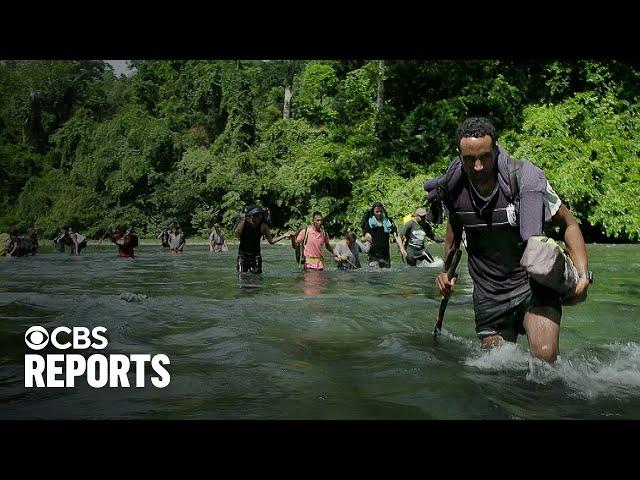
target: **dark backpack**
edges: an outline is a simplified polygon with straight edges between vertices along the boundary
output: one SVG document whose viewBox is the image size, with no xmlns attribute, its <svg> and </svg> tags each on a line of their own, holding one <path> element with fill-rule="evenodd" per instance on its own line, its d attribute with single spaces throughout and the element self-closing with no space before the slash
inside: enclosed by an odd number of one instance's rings
<svg viewBox="0 0 640 480">
<path fill-rule="evenodd" d="M 297 264 L 301 265 L 305 262 L 304 251 L 308 239 L 309 229 L 309 225 L 303 229 L 299 230 L 295 237 L 296 239 L 300 232 L 304 230 L 305 234 L 303 241 L 300 245 L 294 247 L 295 251 L 296 260 Z"/>
<path fill-rule="evenodd" d="M 459 176 L 456 181 L 455 175 L 450 173 L 461 163 L 459 159 L 455 159 L 449 166 L 446 173 L 438 177 L 425 181 L 424 188 L 427 192 L 426 201 L 429 205 L 429 209 L 434 221 L 431 223 L 439 223 L 438 220 L 441 220 L 441 212 L 443 203 L 447 210 L 451 210 L 453 200 L 452 193 L 458 187 L 460 178 Z M 508 184 L 509 191 L 502 189 L 502 184 L 498 182 L 506 198 L 518 208 L 520 196 L 519 186 L 516 172 L 522 168 L 524 161 L 515 159 L 508 155 L 507 160 L 507 171 L 505 175 L 505 180 Z"/>
<path fill-rule="evenodd" d="M 295 247 L 296 262 L 301 265 L 305 263 L 306 259 L 305 260 L 304 252 L 308 239 L 310 226 L 308 226 L 304 229 L 305 231 L 305 235 L 303 241 L 299 246 Z M 325 235 L 326 237 L 326 233 L 323 227 L 321 230 L 324 238 Z M 301 230 L 300 229 L 294 238 L 297 238 Z"/>
<path fill-rule="evenodd" d="M 34 244 L 31 238 L 27 235 L 18 237 L 18 247 L 17 251 L 19 251 L 21 255 L 24 255 L 32 253 L 35 251 Z"/>
<path fill-rule="evenodd" d="M 449 166 L 446 173 L 431 180 L 427 180 L 424 184 L 424 188 L 427 192 L 426 200 L 429 205 L 429 213 L 437 220 L 442 220 L 442 211 L 446 208 L 450 223 L 455 223 L 453 218 L 450 214 L 452 208 L 454 197 L 453 192 L 460 187 L 460 176 L 457 181 L 452 173 L 457 165 L 461 162 L 459 158 L 453 161 Z M 507 156 L 507 172 L 504 174 L 505 180 L 510 191 L 506 191 L 499 181 L 499 185 L 505 196 L 515 207 L 515 211 L 517 218 L 519 215 L 520 191 L 516 172 L 521 169 L 525 161 L 520 160 Z M 458 245 L 460 239 L 455 239 L 456 245 Z M 497 161 L 495 166 L 498 168 Z M 503 173 L 499 170 L 499 174 Z"/>
<path fill-rule="evenodd" d="M 138 236 L 133 233 L 129 233 L 129 235 L 131 238 L 132 243 L 131 243 L 133 248 L 134 248 L 138 247 L 139 241 Z"/>
<path fill-rule="evenodd" d="M 301 254 L 302 244 L 297 246 L 295 244 L 295 240 L 299 234 L 304 229 L 300 229 L 292 239 L 292 245 L 294 249 L 295 253 L 296 263 L 299 264 L 301 263 Z"/>
</svg>

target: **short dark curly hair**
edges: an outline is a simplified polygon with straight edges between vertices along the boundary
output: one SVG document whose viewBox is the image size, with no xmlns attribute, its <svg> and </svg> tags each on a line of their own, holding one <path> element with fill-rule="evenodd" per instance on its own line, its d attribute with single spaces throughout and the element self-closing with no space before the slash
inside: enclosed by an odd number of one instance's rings
<svg viewBox="0 0 640 480">
<path fill-rule="evenodd" d="M 492 147 L 495 149 L 498 136 L 495 128 L 489 120 L 483 117 L 471 117 L 463 121 L 458 127 L 456 133 L 456 145 L 459 149 L 460 145 L 461 139 L 467 137 L 472 137 L 477 138 L 489 135 L 492 140 Z"/>
</svg>

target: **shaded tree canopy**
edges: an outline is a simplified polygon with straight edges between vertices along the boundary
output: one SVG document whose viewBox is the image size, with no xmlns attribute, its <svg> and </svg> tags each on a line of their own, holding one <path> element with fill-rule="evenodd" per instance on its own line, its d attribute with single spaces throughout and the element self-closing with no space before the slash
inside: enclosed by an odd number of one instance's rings
<svg viewBox="0 0 640 480">
<path fill-rule="evenodd" d="M 579 220 L 586 238 L 593 241 L 638 241 L 640 237 L 640 208 L 635 204 L 640 192 L 639 66 L 618 61 L 394 61 L 390 60 L 174 61 L 133 61 L 136 71 L 131 77 L 117 77 L 103 61 L 0 61 L 0 229 L 36 227 L 42 237 L 52 236 L 63 223 L 96 238 L 109 223 L 124 222 L 133 225 L 141 235 L 152 235 L 169 222 L 178 222 L 187 235 L 204 235 L 215 221 L 229 229 L 237 212 L 247 203 L 261 203 L 272 210 L 275 229 L 296 228 L 307 222 L 314 209 L 324 212 L 327 230 L 335 236 L 358 224 L 363 212 L 375 201 L 382 201 L 397 221 L 424 203 L 423 181 L 443 172 L 455 154 L 454 130 L 467 116 L 487 116 L 500 132 L 500 142 L 518 158 L 526 158 L 543 168 L 552 186 Z"/>
</svg>

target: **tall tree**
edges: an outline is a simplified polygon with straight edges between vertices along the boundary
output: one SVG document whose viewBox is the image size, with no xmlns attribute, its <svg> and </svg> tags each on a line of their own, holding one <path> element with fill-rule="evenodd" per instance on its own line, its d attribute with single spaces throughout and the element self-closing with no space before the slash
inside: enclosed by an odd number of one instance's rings
<svg viewBox="0 0 640 480">
<path fill-rule="evenodd" d="M 244 72 L 242 63 L 238 61 L 231 66 L 227 63 L 223 76 L 223 92 L 222 107 L 227 113 L 225 129 L 216 142 L 217 151 L 225 150 L 229 152 L 245 152 L 255 145 L 257 137 L 255 116 L 252 99 L 252 94 L 248 80 Z"/>
<path fill-rule="evenodd" d="M 292 89 L 294 73 L 295 69 L 295 65 L 294 61 L 287 61 L 287 67 L 285 71 L 284 88 L 283 120 L 289 119 L 291 115 L 291 109 Z"/>
<path fill-rule="evenodd" d="M 385 69 L 385 60 L 379 60 L 378 65 L 379 66 L 378 71 L 378 85 L 377 89 L 376 112 L 378 115 L 381 111 L 383 106 L 384 100 L 384 91 Z"/>
</svg>

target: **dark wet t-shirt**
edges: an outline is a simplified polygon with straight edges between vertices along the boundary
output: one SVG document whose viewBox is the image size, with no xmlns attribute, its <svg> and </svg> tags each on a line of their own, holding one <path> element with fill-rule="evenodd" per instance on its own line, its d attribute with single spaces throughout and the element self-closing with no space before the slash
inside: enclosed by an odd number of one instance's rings
<svg viewBox="0 0 640 480">
<path fill-rule="evenodd" d="M 245 221 L 243 229 L 240 237 L 239 254 L 258 255 L 261 253 L 260 241 L 262 236 L 261 232 L 262 222 L 256 228 L 249 221 Z"/>
<path fill-rule="evenodd" d="M 469 186 L 466 181 L 453 205 L 456 221 L 465 227 L 469 272 L 474 282 L 474 291 L 473 296 L 475 302 L 486 300 L 504 301 L 529 289 L 528 275 L 524 267 L 519 264 L 526 245 L 522 240 L 518 227 L 509 223 L 507 212 L 510 203 L 500 188 L 488 203 L 471 194 Z M 524 215 L 545 215 L 542 209 L 538 212 L 530 210 L 525 211 Z"/>
<path fill-rule="evenodd" d="M 367 223 L 364 228 L 364 234 L 369 233 L 372 238 L 371 246 L 369 252 L 369 258 L 382 259 L 390 260 L 390 255 L 389 238 L 391 234 L 398 231 L 394 223 L 391 226 L 391 230 L 389 233 L 385 233 L 383 226 L 372 227 Z"/>
</svg>

